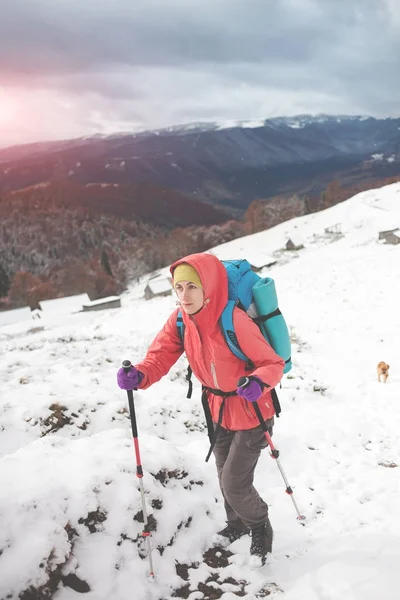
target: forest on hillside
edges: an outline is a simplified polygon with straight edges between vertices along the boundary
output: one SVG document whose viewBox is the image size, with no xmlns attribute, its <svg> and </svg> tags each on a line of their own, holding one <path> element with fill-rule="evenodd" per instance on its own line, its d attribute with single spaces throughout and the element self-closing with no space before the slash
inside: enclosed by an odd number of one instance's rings
<svg viewBox="0 0 400 600">
<path fill-rule="evenodd" d="M 87 190 L 91 202 L 82 203 L 80 190 L 79 201 L 71 195 L 71 189 L 58 186 L 42 189 L 36 186 L 3 195 L 0 199 L 0 309 L 28 306 L 36 309 L 39 301 L 86 292 L 92 300 L 122 292 L 131 280 L 162 267 L 187 254 L 203 251 L 227 241 L 270 228 L 289 219 L 328 208 L 364 190 L 392 183 L 400 178 L 393 178 L 344 189 L 337 181 L 332 181 L 321 194 L 315 197 L 291 195 L 256 200 L 249 207 L 242 219 L 229 219 L 222 222 L 219 214 L 213 224 L 173 227 L 171 222 L 162 226 L 159 219 L 150 221 L 151 213 L 147 212 L 145 218 L 123 217 L 103 208 L 101 202 L 97 203 L 93 190 Z M 153 200 L 153 211 L 157 211 L 157 205 Z"/>
</svg>

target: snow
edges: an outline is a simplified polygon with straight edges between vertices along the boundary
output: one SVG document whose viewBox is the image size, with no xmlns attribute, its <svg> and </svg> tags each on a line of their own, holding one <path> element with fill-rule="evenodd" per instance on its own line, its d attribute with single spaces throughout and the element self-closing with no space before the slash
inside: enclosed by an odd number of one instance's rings
<svg viewBox="0 0 400 600">
<path fill-rule="evenodd" d="M 114 302 L 120 300 L 120 296 L 110 296 L 106 297 L 103 297 L 99 299 L 91 301 L 88 302 L 83 305 L 88 307 L 99 306 L 106 303 Z"/>
<path fill-rule="evenodd" d="M 243 128 L 257 128 L 265 126 L 266 120 L 264 119 L 256 119 L 252 120 L 237 120 L 239 121 L 231 120 L 227 120 L 216 123 L 216 129 L 224 129 L 240 127 Z"/>
<path fill-rule="evenodd" d="M 276 258 L 267 255 L 262 252 L 258 251 L 258 252 L 247 253 L 246 258 L 252 267 L 256 268 L 257 270 L 267 266 L 272 266 L 276 262 Z"/>
<path fill-rule="evenodd" d="M 171 292 L 172 294 L 172 287 L 170 279 L 166 278 L 159 278 L 157 279 L 152 279 L 148 281 L 148 285 L 151 291 L 154 295 L 163 294 L 161 293 Z"/>
<path fill-rule="evenodd" d="M 15 309 L 3 311 L 0 312 L 0 326 L 16 323 L 21 321 L 32 320 L 32 312 L 29 306 Z"/>
<path fill-rule="evenodd" d="M 289 128 L 290 127 L 294 129 L 298 129 L 306 127 L 305 126 L 305 124 L 301 122 L 297 121 L 293 121 L 289 124 Z"/>
<path fill-rule="evenodd" d="M 289 600 L 397 600 L 400 551 L 400 521 L 398 517 L 400 436 L 398 427 L 400 374 L 398 369 L 399 293 L 399 246 L 378 244 L 378 231 L 393 228 L 400 220 L 400 183 L 358 195 L 330 209 L 286 222 L 272 229 L 212 249 L 220 258 L 243 258 L 260 249 L 279 258 L 276 265 L 260 273 L 275 278 L 281 309 L 290 326 L 293 343 L 293 369 L 284 379 L 279 393 L 283 411 L 274 428 L 274 443 L 280 451 L 281 462 L 306 522 L 300 524 L 275 463 L 265 450 L 257 468 L 255 485 L 269 504 L 275 535 L 273 555 L 265 567 L 257 567 L 249 560 L 247 535 L 230 546 L 226 565 L 213 569 L 202 554 L 212 543 L 214 532 L 224 523 L 224 512 L 213 462 L 203 462 L 208 449 L 197 381 L 192 400 L 186 399 L 185 362 L 183 356 L 165 378 L 147 390 L 134 392 L 147 510 L 158 522 L 151 539 L 156 582 L 148 582 L 148 560 L 140 558 L 141 502 L 125 394 L 116 385 L 115 374 L 123 358 L 138 361 L 175 306 L 174 296 L 144 301 L 143 293 L 147 278 L 124 293 L 120 310 L 70 314 L 40 321 L 43 327 L 29 332 L 25 323 L 5 326 L 0 329 L 0 597 L 15 600 L 28 588 L 41 589 L 51 576 L 57 591 L 46 597 L 56 600 L 129 600 L 169 600 L 183 596 L 173 591 L 187 585 L 190 600 L 208 598 L 201 591 L 211 575 L 222 600 L 234 600 L 239 592 L 248 600 L 263 598 Z M 307 242 L 300 253 L 281 251 L 286 237 L 298 232 Z M 382 359 L 392 365 L 387 385 L 376 382 L 376 364 Z M 72 589 L 67 575 L 73 573 L 91 589 L 80 594 Z M 342 236 L 324 235 L 324 229 L 334 223 L 342 223 Z M 175 568 L 187 564 L 188 581 L 181 578 Z"/>
<path fill-rule="evenodd" d="M 312 115 L 308 114 L 306 115 L 298 115 L 291 117 L 286 117 L 258 118 L 249 120 L 231 119 L 223 119 L 215 121 L 208 121 L 191 123 L 176 125 L 164 128 L 152 133 L 158 134 L 169 133 L 179 133 L 183 134 L 197 130 L 200 132 L 204 132 L 212 130 L 219 130 L 237 128 L 253 128 L 270 127 L 276 125 L 285 125 L 290 128 L 295 129 L 301 129 L 316 123 L 351 121 L 357 120 L 364 121 L 372 118 L 368 116 L 352 115 L 332 115 L 320 114 Z"/>
<path fill-rule="evenodd" d="M 371 119 L 371 116 L 353 115 L 338 115 L 316 114 L 315 115 L 308 114 L 304 115 L 296 115 L 292 117 L 277 117 L 270 119 L 266 119 L 266 124 L 271 122 L 285 125 L 293 129 L 301 129 L 313 124 L 318 123 L 335 122 L 340 123 L 343 121 L 363 121 Z"/>
<path fill-rule="evenodd" d="M 45 300 L 39 302 L 40 309 L 45 313 L 49 312 L 58 313 L 70 313 L 81 310 L 84 303 L 85 304 L 90 303 L 90 297 L 85 293 L 71 296 L 60 298 Z"/>
</svg>

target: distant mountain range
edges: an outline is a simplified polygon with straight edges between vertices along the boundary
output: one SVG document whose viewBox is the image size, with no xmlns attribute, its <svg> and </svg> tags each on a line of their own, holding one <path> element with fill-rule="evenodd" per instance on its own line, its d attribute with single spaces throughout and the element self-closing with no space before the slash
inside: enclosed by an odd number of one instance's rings
<svg viewBox="0 0 400 600">
<path fill-rule="evenodd" d="M 385 178 L 400 174 L 400 118 L 379 119 L 359 116 L 301 116 L 289 118 L 284 117 L 255 122 L 199 123 L 131 134 L 100 135 L 72 140 L 21 145 L 0 150 L 0 194 L 51 180 L 63 180 L 78 184 L 109 183 L 132 185 L 147 183 L 170 190 L 178 190 L 200 201 L 226 208 L 233 214 L 241 214 L 253 200 L 280 194 L 296 193 L 316 195 L 333 179 L 349 186 L 358 182 Z"/>
</svg>

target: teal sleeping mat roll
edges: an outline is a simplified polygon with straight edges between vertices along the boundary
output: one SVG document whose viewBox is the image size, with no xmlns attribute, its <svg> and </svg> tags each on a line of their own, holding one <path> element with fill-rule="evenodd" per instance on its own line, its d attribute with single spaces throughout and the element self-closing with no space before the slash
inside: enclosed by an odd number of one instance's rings
<svg viewBox="0 0 400 600">
<path fill-rule="evenodd" d="M 259 280 L 252 288 L 254 301 L 260 320 L 259 325 L 264 335 L 277 354 L 285 360 L 284 374 L 288 372 L 292 369 L 290 334 L 285 320 L 279 310 L 277 297 L 274 280 L 267 277 Z M 261 320 L 261 317 L 269 317 L 265 320 Z"/>
</svg>

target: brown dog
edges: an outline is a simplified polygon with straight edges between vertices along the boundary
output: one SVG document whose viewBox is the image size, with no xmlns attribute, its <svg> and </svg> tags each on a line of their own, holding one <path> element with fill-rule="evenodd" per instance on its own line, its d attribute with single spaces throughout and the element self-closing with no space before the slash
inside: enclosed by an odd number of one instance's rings
<svg viewBox="0 0 400 600">
<path fill-rule="evenodd" d="M 389 375 L 389 365 L 383 361 L 380 361 L 377 366 L 377 373 L 378 381 L 381 382 L 381 376 L 382 378 L 383 383 L 386 383 L 387 380 Z"/>
</svg>

